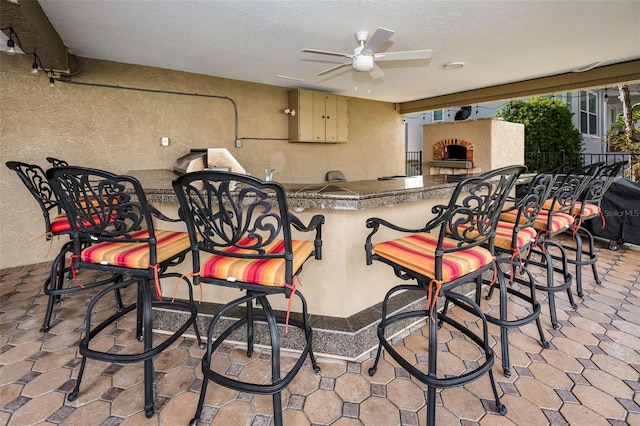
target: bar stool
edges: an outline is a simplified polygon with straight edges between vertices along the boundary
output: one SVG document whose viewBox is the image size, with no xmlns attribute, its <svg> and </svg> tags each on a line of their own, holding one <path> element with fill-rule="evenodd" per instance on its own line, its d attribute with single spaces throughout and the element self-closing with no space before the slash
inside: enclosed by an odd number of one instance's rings
<svg viewBox="0 0 640 426">
<path fill-rule="evenodd" d="M 212 381 L 228 388 L 247 393 L 272 395 L 275 425 L 282 425 L 281 391 L 294 379 L 308 355 L 315 373 L 320 372 L 312 350 L 312 330 L 309 325 L 306 301 L 296 286 L 297 277 L 308 258 L 321 259 L 321 229 L 325 217 L 321 215 L 313 215 L 307 227 L 288 210 L 284 187 L 276 182 L 264 182 L 250 176 L 227 172 L 205 171 L 185 174 L 174 180 L 173 185 L 180 204 L 181 214 L 186 222 L 192 249 L 194 283 L 236 288 L 245 291 L 244 295 L 227 303 L 213 316 L 208 329 L 207 349 L 201 363 L 204 378 L 196 413 L 190 424 L 194 426 L 198 423 L 204 404 L 208 382 Z M 254 348 L 254 323 L 265 322 L 269 332 L 271 352 L 271 378 L 267 384 L 236 380 L 216 370 L 212 362 L 214 352 L 234 331 L 246 326 L 247 356 L 252 357 Z M 288 372 L 281 376 L 280 366 L 281 340 L 278 324 L 285 324 L 285 333 L 290 325 L 301 331 L 304 345 L 295 363 Z M 244 315 L 214 337 L 221 318 L 231 310 L 244 305 Z M 280 294 L 290 299 L 286 315 L 278 315 L 270 305 L 269 296 Z M 294 294 L 302 304 L 302 317 L 300 321 L 288 318 Z M 311 241 L 292 239 L 292 227 L 301 232 L 315 231 L 315 239 Z"/>
<path fill-rule="evenodd" d="M 155 228 L 154 219 L 163 222 L 181 222 L 164 216 L 148 203 L 140 183 L 132 177 L 116 175 L 108 172 L 89 168 L 67 166 L 51 168 L 45 173 L 68 216 L 71 227 L 72 248 L 71 265 L 73 274 L 80 268 L 111 273 L 128 279 L 118 279 L 97 294 L 88 305 L 85 326 L 85 333 L 79 344 L 79 349 L 82 359 L 75 387 L 67 396 L 68 401 L 76 400 L 88 358 L 110 362 L 125 363 L 144 362 L 144 374 L 145 416 L 153 416 L 153 358 L 176 341 L 189 327 L 193 326 L 198 342 L 202 344 L 196 322 L 197 309 L 193 302 L 191 283 L 177 272 L 167 272 L 168 268 L 178 265 L 183 261 L 190 248 L 189 238 L 186 232 L 167 231 Z M 143 347 L 137 352 L 119 353 L 92 346 L 94 339 L 104 336 L 104 330 L 130 312 L 136 319 L 136 334 Z M 92 323 L 93 309 L 103 296 L 115 289 L 122 289 L 136 284 L 137 300 L 96 325 Z M 188 318 L 175 332 L 154 345 L 152 331 L 153 307 L 181 309 L 189 313 Z M 159 280 L 168 277 L 182 278 L 187 284 L 190 300 L 172 302 L 162 297 Z M 150 286 L 155 286 L 157 300 L 153 300 Z"/>
<path fill-rule="evenodd" d="M 576 265 L 576 292 L 579 297 L 583 297 L 582 280 L 582 274 L 581 267 L 585 265 L 591 265 L 593 276 L 596 283 L 601 284 L 598 274 L 596 264 L 598 257 L 595 252 L 593 235 L 582 225 L 586 221 L 599 216 L 603 219 L 602 222 L 604 228 L 605 222 L 600 206 L 603 197 L 613 181 L 627 161 L 622 161 L 614 163 L 598 167 L 586 188 L 575 204 L 573 212 L 575 223 L 575 246 L 569 245 L 568 243 L 564 245 L 565 249 L 575 252 L 575 259 L 568 258 L 568 263 Z M 588 244 L 587 249 L 584 248 L 582 234 L 586 237 Z"/>
<path fill-rule="evenodd" d="M 555 300 L 555 294 L 560 291 L 566 291 L 569 303 L 573 308 L 577 309 L 571 288 L 573 276 L 569 271 L 569 263 L 563 242 L 558 240 L 558 236 L 565 232 L 573 230 L 575 221 L 573 214 L 576 201 L 589 183 L 595 167 L 599 167 L 599 164 L 585 168 L 575 169 L 565 174 L 559 174 L 548 198 L 543 205 L 543 209 L 538 212 L 533 225 L 538 232 L 535 245 L 529 251 L 524 263 L 527 268 L 531 265 L 546 269 L 546 284 L 536 284 L 536 288 L 547 293 L 551 321 L 553 329 L 559 329 Z M 516 223 L 518 213 L 517 210 L 506 210 L 500 216 L 501 221 Z M 561 281 L 559 285 L 555 284 L 555 272 L 560 273 Z M 540 256 L 540 261 L 534 260 L 533 255 Z"/>
<path fill-rule="evenodd" d="M 44 236 L 47 241 L 52 241 L 53 237 L 70 236 L 71 226 L 66 215 L 62 210 L 53 190 L 46 177 L 44 170 L 38 165 L 15 161 L 5 163 L 9 169 L 15 171 L 25 186 L 37 202 L 41 209 L 45 225 L 45 231 Z M 50 275 L 45 281 L 43 291 L 48 297 L 44 320 L 40 332 L 44 333 L 49 331 L 54 305 L 60 301 L 62 296 L 68 294 L 80 291 L 88 290 L 111 283 L 119 277 L 113 277 L 91 283 L 86 283 L 81 286 L 73 284 L 71 280 L 67 280 L 68 287 L 64 287 L 65 279 L 65 272 L 71 271 L 66 265 L 66 256 L 72 252 L 73 242 L 69 241 L 63 245 L 53 262 Z M 119 290 L 115 291 L 117 309 L 122 309 L 123 305 Z M 52 217 L 52 210 L 57 210 L 57 215 Z"/>
<path fill-rule="evenodd" d="M 509 356 L 508 329 L 512 327 L 517 327 L 535 321 L 540 338 L 539 342 L 543 348 L 549 348 L 550 344 L 545 338 L 540 319 L 541 307 L 536 298 L 536 279 L 526 267 L 523 261 L 531 247 L 535 244 L 537 232 L 534 227 L 535 220 L 547 199 L 556 179 L 556 175 L 548 173 L 542 173 L 533 177 L 527 187 L 527 192 L 511 207 L 506 210 L 516 212 L 516 219 L 513 223 L 500 220 L 497 225 L 494 241 L 498 264 L 508 265 L 508 271 L 505 275 L 505 280 L 499 280 L 489 283 L 489 289 L 485 300 L 490 300 L 497 287 L 499 291 L 499 316 L 492 316 L 485 313 L 488 322 L 498 325 L 501 329 L 501 348 L 503 372 L 506 378 L 511 376 Z M 529 304 L 527 313 L 519 316 L 509 317 L 509 307 L 508 298 L 509 294 L 520 299 Z M 455 299 L 446 298 L 443 310 L 445 313 L 450 302 L 468 311 L 474 313 L 466 305 L 457 303 Z M 481 285 L 489 282 L 478 277 L 476 292 L 476 303 L 480 305 Z M 525 293 L 512 284 L 519 284 L 529 292 Z M 520 270 L 518 275 L 515 270 Z"/>
<path fill-rule="evenodd" d="M 420 229 L 407 229 L 378 218 L 369 218 L 365 225 L 372 230 L 366 238 L 365 245 L 367 264 L 371 265 L 374 260 L 391 266 L 396 276 L 404 280 L 414 280 L 416 284 L 403 284 L 395 286 L 388 291 L 382 302 L 382 318 L 377 330 L 379 345 L 374 363 L 368 372 L 371 376 L 375 374 L 383 346 L 393 359 L 418 380 L 427 385 L 427 425 L 435 425 L 436 389 L 462 386 L 488 373 L 498 412 L 504 415 L 508 411 L 499 398 L 491 367 L 495 357 L 488 340 L 487 319 L 475 300 L 452 291 L 464 283 L 476 283 L 477 278 L 486 272 L 493 270 L 499 280 L 504 279 L 496 264 L 493 252 L 493 236 L 496 230 L 501 209 L 518 176 L 525 170 L 525 166 L 511 166 L 489 172 L 477 177 L 463 178 L 457 185 L 447 206 L 435 206 L 432 210 L 437 216 Z M 483 352 L 484 358 L 460 375 L 437 377 L 438 344 L 437 340 L 438 318 L 463 334 Z M 386 332 L 390 325 L 414 317 L 424 318 L 428 326 L 428 370 L 426 374 L 402 356 L 401 352 L 394 348 Z M 436 311 L 436 300 L 441 292 L 449 299 L 468 307 L 481 321 L 480 333 L 476 333 L 464 324 Z M 426 292 L 426 309 L 388 314 L 389 299 L 396 293 L 408 290 Z M 373 238 L 381 226 L 408 235 L 389 241 L 374 243 Z M 488 244 L 490 248 L 483 248 L 482 244 Z"/>
</svg>

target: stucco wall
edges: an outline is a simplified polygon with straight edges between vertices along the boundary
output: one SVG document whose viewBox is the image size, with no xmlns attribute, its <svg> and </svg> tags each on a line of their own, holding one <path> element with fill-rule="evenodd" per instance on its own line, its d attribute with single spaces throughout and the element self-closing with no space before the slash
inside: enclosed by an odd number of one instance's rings
<svg viewBox="0 0 640 426">
<path fill-rule="evenodd" d="M 30 75 L 31 61 L 23 55 L 10 56 L 2 54 L 0 65 L 0 152 L 2 163 L 13 160 L 39 164 L 46 168 L 45 156 L 53 156 L 77 164 L 123 173 L 133 169 L 172 168 L 176 158 L 194 148 L 218 147 L 227 148 L 249 173 L 263 178 L 265 167 L 277 169 L 274 179 L 284 182 L 323 182 L 327 170 L 341 169 L 349 180 L 375 179 L 379 176 L 404 174 L 404 131 L 402 117 L 394 110 L 394 104 L 349 98 L 349 142 L 342 144 L 297 144 L 282 140 L 261 140 L 288 137 L 287 116 L 282 112 L 287 106 L 287 88 L 263 85 L 174 71 L 80 58 L 82 70 L 72 81 L 224 96 L 234 100 L 238 109 L 238 136 L 245 139 L 242 148 L 235 148 L 234 110 L 229 100 L 83 86 L 59 82 L 51 89 L 44 75 Z M 51 260 L 63 241 L 55 241 L 48 259 L 40 210 L 14 173 L 5 167 L 0 167 L 0 269 Z M 161 136 L 169 136 L 170 147 L 160 147 Z"/>
</svg>

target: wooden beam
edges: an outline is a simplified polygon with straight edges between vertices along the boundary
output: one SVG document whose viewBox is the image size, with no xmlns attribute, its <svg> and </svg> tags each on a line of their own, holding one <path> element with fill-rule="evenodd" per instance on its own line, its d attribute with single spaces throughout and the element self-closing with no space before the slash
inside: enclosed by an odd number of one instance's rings
<svg viewBox="0 0 640 426">
<path fill-rule="evenodd" d="M 519 98 L 574 91 L 582 89 L 610 86 L 620 84 L 640 81 L 640 59 L 624 62 L 596 68 L 582 72 L 572 72 L 545 77 L 461 92 L 407 102 L 399 103 L 397 109 L 400 114 L 413 113 L 459 106 L 477 104 L 494 101 L 515 99 Z"/>
<path fill-rule="evenodd" d="M 17 4 L 6 1 L 0 3 L 1 18 L 0 24 L 3 28 L 11 26 L 20 39 L 20 43 L 25 51 L 36 53 L 40 59 L 44 68 L 53 70 L 58 74 L 76 74 L 79 70 L 79 65 L 75 56 L 69 54 L 67 48 L 37 1 L 33 0 L 20 0 Z"/>
</svg>

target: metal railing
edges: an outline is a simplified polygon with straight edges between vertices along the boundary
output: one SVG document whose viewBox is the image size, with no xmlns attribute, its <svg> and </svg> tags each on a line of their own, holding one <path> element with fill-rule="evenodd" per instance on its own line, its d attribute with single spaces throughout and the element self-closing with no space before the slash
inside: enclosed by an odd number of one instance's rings
<svg viewBox="0 0 640 426">
<path fill-rule="evenodd" d="M 563 151 L 558 152 L 533 152 L 525 153 L 525 164 L 528 168 L 528 172 L 539 172 L 547 170 L 561 164 L 568 164 L 564 169 L 569 170 L 600 162 L 603 162 L 608 164 L 620 161 L 627 161 L 628 165 L 619 173 L 624 176 L 624 171 L 632 167 L 634 159 L 630 153 L 611 152 L 603 153 L 567 153 Z"/>
<path fill-rule="evenodd" d="M 611 163 L 619 161 L 625 160 L 629 163 L 621 172 L 622 175 L 634 180 L 631 173 L 624 173 L 629 169 L 633 170 L 634 163 L 638 160 L 629 153 L 612 152 L 602 153 L 567 153 L 563 151 L 557 152 L 531 152 L 525 153 L 525 164 L 528 168 L 528 172 L 533 173 L 548 170 L 558 165 L 567 163 L 566 169 L 572 169 L 599 162 Z M 406 152 L 406 175 L 411 176 L 422 175 L 423 151 L 414 151 L 412 152 Z"/>
<path fill-rule="evenodd" d="M 406 152 L 406 163 L 405 170 L 406 168 L 405 174 L 408 176 L 413 176 L 422 175 L 422 171 L 423 151 L 418 151 L 416 152 Z"/>
</svg>

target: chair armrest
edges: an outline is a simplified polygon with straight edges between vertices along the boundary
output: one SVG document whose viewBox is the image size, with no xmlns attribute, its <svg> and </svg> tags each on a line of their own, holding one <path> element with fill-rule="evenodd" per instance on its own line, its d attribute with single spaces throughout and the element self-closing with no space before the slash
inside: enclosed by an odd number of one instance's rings
<svg viewBox="0 0 640 426">
<path fill-rule="evenodd" d="M 427 231 L 429 228 L 414 229 L 406 228 L 398 226 L 380 218 L 375 217 L 371 218 L 368 218 L 365 223 L 366 227 L 373 230 L 368 234 L 366 239 L 365 244 L 366 259 L 367 265 L 371 265 L 373 260 L 372 257 L 373 253 L 372 251 L 373 245 L 371 240 L 372 240 L 373 235 L 377 233 L 381 225 L 384 227 L 400 232 L 413 234 Z"/>
<path fill-rule="evenodd" d="M 308 232 L 314 230 L 316 230 L 324 224 L 325 220 L 324 215 L 314 215 L 308 225 L 304 225 L 302 221 L 296 216 L 292 213 L 289 212 L 289 219 L 294 228 L 300 231 L 304 232 Z"/>
<path fill-rule="evenodd" d="M 325 222 L 325 217 L 322 215 L 314 215 L 311 219 L 308 225 L 305 226 L 301 220 L 296 216 L 293 213 L 289 212 L 289 220 L 292 226 L 297 230 L 303 232 L 309 232 L 315 230 L 316 234 L 314 239 L 315 255 L 315 259 L 320 260 L 322 259 L 322 235 L 321 230 L 322 226 Z"/>
<path fill-rule="evenodd" d="M 170 222 L 180 222 L 183 220 L 181 219 L 176 219 L 168 217 L 163 214 L 158 210 L 154 207 L 148 203 L 147 208 L 148 208 L 151 215 L 163 221 Z"/>
</svg>

